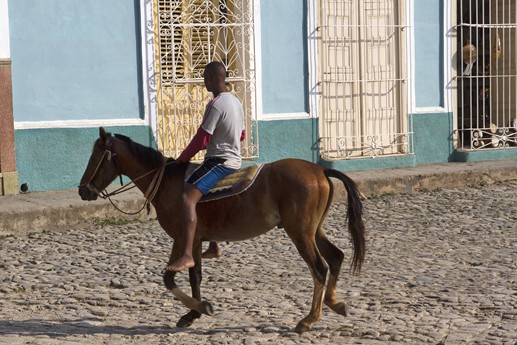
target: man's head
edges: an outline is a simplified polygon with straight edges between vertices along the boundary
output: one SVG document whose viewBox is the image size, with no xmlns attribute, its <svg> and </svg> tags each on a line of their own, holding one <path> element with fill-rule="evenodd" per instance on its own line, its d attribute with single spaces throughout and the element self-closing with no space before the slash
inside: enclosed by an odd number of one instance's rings
<svg viewBox="0 0 517 345">
<path fill-rule="evenodd" d="M 203 76 L 204 76 L 204 82 L 207 90 L 214 93 L 218 93 L 226 91 L 225 79 L 226 77 L 226 68 L 221 62 L 215 61 L 206 65 Z"/>
</svg>

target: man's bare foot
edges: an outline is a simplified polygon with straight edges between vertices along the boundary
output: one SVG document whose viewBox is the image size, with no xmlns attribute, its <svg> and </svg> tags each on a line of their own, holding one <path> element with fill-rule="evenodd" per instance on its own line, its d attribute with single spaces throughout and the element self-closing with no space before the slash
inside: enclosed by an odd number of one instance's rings
<svg viewBox="0 0 517 345">
<path fill-rule="evenodd" d="M 217 258 L 223 255 L 219 247 L 217 242 L 210 241 L 209 246 L 206 251 L 202 253 L 202 258 Z"/>
<path fill-rule="evenodd" d="M 173 263 L 165 268 L 165 271 L 174 271 L 178 272 L 195 266 L 195 263 L 192 258 L 190 258 L 182 257 L 178 259 Z"/>
</svg>

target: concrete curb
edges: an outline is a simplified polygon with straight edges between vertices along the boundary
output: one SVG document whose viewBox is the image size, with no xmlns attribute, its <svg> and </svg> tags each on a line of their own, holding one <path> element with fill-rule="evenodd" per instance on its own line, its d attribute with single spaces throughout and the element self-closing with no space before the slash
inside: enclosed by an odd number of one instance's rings
<svg viewBox="0 0 517 345">
<path fill-rule="evenodd" d="M 33 232 L 38 232 L 68 227 L 85 226 L 90 225 L 99 220 L 110 218 L 129 219 L 147 219 L 147 212 L 143 212 L 138 215 L 130 216 L 124 214 L 115 209 L 109 201 L 101 199 L 89 202 L 81 200 L 76 190 L 57 191 L 25 194 L 13 196 L 0 197 L 0 235 L 26 235 Z M 144 202 L 142 194 L 136 190 L 132 190 L 113 198 L 119 208 L 127 212 L 134 212 L 139 210 Z"/>
<path fill-rule="evenodd" d="M 508 160 L 506 161 L 493 161 L 470 163 L 447 163 L 424 165 L 411 168 L 378 170 L 379 171 L 356 171 L 347 173 L 357 184 L 362 194 L 368 197 L 372 197 L 390 194 L 397 194 L 439 189 L 452 188 L 473 187 L 517 179 L 517 160 Z M 342 201 L 347 197 L 342 183 L 338 182 L 334 184 L 336 191 L 335 200 Z"/>
</svg>

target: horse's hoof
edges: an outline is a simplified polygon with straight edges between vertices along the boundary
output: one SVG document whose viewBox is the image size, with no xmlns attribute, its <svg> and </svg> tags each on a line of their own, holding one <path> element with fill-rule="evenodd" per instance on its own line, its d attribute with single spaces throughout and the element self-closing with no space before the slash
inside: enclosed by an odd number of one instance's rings
<svg viewBox="0 0 517 345">
<path fill-rule="evenodd" d="M 181 328 L 185 328 L 190 327 L 193 323 L 193 319 L 182 316 L 178 322 L 177 321 L 176 327 Z"/>
<path fill-rule="evenodd" d="M 295 332 L 300 333 L 306 332 L 310 330 L 311 329 L 311 325 L 307 324 L 302 321 L 300 321 L 296 327 L 295 330 Z"/>
<path fill-rule="evenodd" d="M 209 302 L 205 301 L 202 301 L 200 304 L 198 311 L 206 315 L 211 316 L 214 314 L 213 306 Z"/>
<path fill-rule="evenodd" d="M 344 316 L 348 316 L 346 304 L 342 302 L 331 307 L 332 310 L 338 314 Z"/>
</svg>

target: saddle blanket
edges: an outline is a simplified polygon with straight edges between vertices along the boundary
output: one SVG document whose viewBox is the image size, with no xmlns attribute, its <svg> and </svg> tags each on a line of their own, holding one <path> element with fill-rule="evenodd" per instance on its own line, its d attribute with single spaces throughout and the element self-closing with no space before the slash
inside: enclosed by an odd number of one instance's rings
<svg viewBox="0 0 517 345">
<path fill-rule="evenodd" d="M 246 191 L 254 182 L 263 166 L 263 163 L 258 165 L 254 165 L 242 168 L 220 180 L 208 193 L 201 198 L 200 203 L 212 201 L 237 195 Z M 186 177 L 189 176 L 200 164 L 190 163 L 187 169 Z"/>
</svg>

